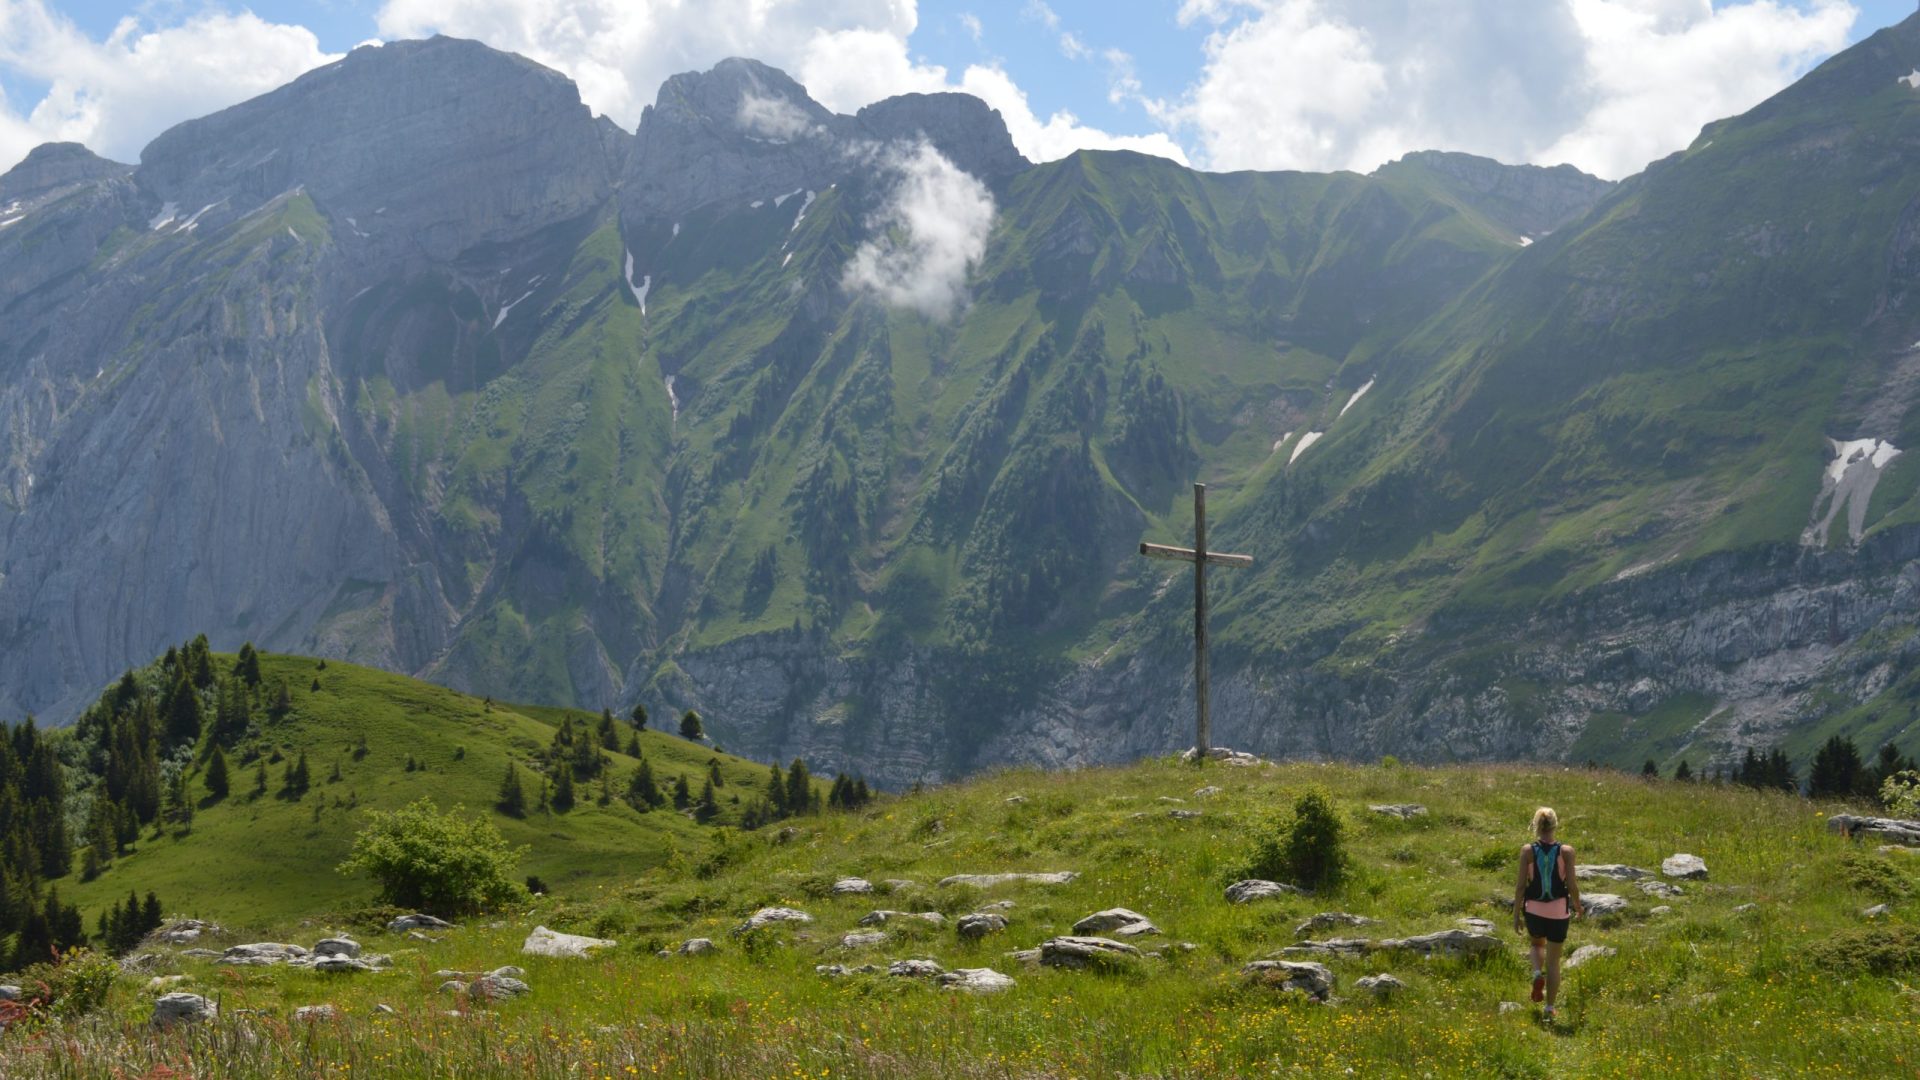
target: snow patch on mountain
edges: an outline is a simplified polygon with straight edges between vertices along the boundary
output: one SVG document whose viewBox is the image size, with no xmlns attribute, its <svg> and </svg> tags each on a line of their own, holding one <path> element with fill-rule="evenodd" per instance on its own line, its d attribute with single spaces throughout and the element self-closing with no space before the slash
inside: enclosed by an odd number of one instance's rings
<svg viewBox="0 0 1920 1080">
<path fill-rule="evenodd" d="M 1821 489 L 1814 502 L 1809 524 L 1802 536 L 1802 544 L 1814 547 L 1826 547 L 1833 522 L 1845 511 L 1849 541 L 1857 543 L 1864 533 L 1866 515 L 1873 492 L 1886 467 L 1903 452 L 1886 440 L 1871 438 L 1841 440 L 1828 438 L 1833 455 L 1822 475 Z"/>
</svg>

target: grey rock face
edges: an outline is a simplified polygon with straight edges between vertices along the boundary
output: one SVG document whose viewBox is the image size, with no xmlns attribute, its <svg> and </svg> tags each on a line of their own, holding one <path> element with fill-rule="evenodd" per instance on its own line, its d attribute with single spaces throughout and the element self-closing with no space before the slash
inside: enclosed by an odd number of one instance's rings
<svg viewBox="0 0 1920 1080">
<path fill-rule="evenodd" d="M 835 882 L 829 889 L 830 895 L 862 895 L 874 892 L 874 885 L 862 878 L 844 878 Z"/>
<path fill-rule="evenodd" d="M 1618 953 L 1615 947 L 1589 944 L 1579 947 L 1566 957 L 1563 963 L 1563 970 L 1571 970 L 1580 966 L 1591 960 L 1613 956 Z"/>
<path fill-rule="evenodd" d="M 1624 881 L 1637 881 L 1653 877 L 1653 871 L 1621 864 L 1583 864 L 1576 867 L 1576 876 L 1580 878 L 1593 877 Z"/>
<path fill-rule="evenodd" d="M 1590 917 L 1603 917 L 1622 913 L 1628 908 L 1628 901 L 1616 894 L 1594 893 L 1581 895 L 1581 902 L 1586 915 Z"/>
<path fill-rule="evenodd" d="M 1112 933 L 1125 937 L 1158 934 L 1160 930 L 1146 917 L 1129 909 L 1121 908 L 1112 908 L 1088 915 L 1074 924 L 1073 930 L 1076 935 L 1096 935 Z"/>
<path fill-rule="evenodd" d="M 1098 968 L 1120 964 L 1142 957 L 1140 950 L 1131 945 L 1098 936 L 1060 936 L 1043 942 L 1039 950 L 1039 962 L 1045 966 L 1070 969 Z"/>
<path fill-rule="evenodd" d="M 1707 865 L 1699 856 L 1681 853 L 1673 855 L 1663 860 L 1661 869 L 1663 876 L 1687 880 L 1705 880 L 1708 875 Z"/>
<path fill-rule="evenodd" d="M 1369 992 L 1378 997 L 1386 997 L 1405 989 L 1405 983 L 1390 973 L 1380 973 L 1375 975 L 1365 976 L 1355 981 L 1356 988 Z"/>
<path fill-rule="evenodd" d="M 1872 837 L 1907 846 L 1920 846 L 1920 822 L 1897 819 L 1837 814 L 1828 819 L 1828 831 L 1850 836 Z"/>
<path fill-rule="evenodd" d="M 801 924 L 810 923 L 814 920 L 811 915 L 803 911 L 786 907 L 774 906 L 760 909 L 751 914 L 746 921 L 736 928 L 736 933 L 781 924 Z"/>
<path fill-rule="evenodd" d="M 1281 989 L 1301 992 L 1318 1001 L 1325 1001 L 1334 991 L 1334 978 L 1330 970 L 1320 963 L 1277 960 L 1257 960 L 1249 963 L 1242 968 L 1243 974 L 1256 983 Z"/>
<path fill-rule="evenodd" d="M 415 930 L 441 930 L 454 928 L 454 924 L 427 914 L 416 913 L 399 917 L 389 922 L 387 926 L 388 931 L 394 933 L 402 933 Z"/>
<path fill-rule="evenodd" d="M 996 993 L 1013 988 L 1015 982 L 1011 977 L 989 968 L 961 968 L 937 976 L 936 982 L 942 989 L 970 993 Z"/>
<path fill-rule="evenodd" d="M 109 179 L 132 173 L 133 167 L 99 157 L 78 142 L 44 143 L 31 150 L 25 158 L 0 177 L 0 207 L 29 201 L 51 192 L 89 181 Z M 11 216 L 0 212 L 0 219 Z"/>
<path fill-rule="evenodd" d="M 303 186 L 336 224 L 342 244 L 369 246 L 386 256 L 417 250 L 444 260 L 482 243 L 508 239 L 545 223 L 578 216 L 606 201 L 614 178 L 599 131 L 570 80 L 531 61 L 469 41 L 438 37 L 359 49 L 276 90 L 202 119 L 187 121 L 161 134 L 144 150 L 136 181 L 157 207 L 174 202 L 186 215 L 208 206 L 204 228 L 240 216 L 291 189 Z"/>
<path fill-rule="evenodd" d="M 956 931 L 962 938 L 977 939 L 1004 930 L 1007 925 L 1007 919 L 1000 914 L 988 912 L 980 912 L 961 916 L 956 925 Z"/>
<path fill-rule="evenodd" d="M 164 1028 L 183 1023 L 192 1024 L 212 1019 L 218 1016 L 218 1008 L 212 1001 L 201 995 L 174 991 L 156 999 L 150 1021 L 153 1027 Z"/>
<path fill-rule="evenodd" d="M 964 886 L 987 889 L 1009 884 L 1023 884 L 1049 886 L 1069 884 L 1079 876 L 1075 871 L 1055 872 L 1021 872 L 986 874 L 969 874 L 953 875 L 943 879 L 938 884 L 943 887 Z"/>
<path fill-rule="evenodd" d="M 1229 903 L 1244 904 L 1258 900 L 1282 898 L 1286 896 L 1300 894 L 1301 890 L 1291 885 L 1258 879 L 1248 879 L 1233 883 L 1226 889 L 1225 896 Z"/>
<path fill-rule="evenodd" d="M 1345 911 L 1322 911 L 1317 915 L 1309 915 L 1308 919 L 1299 926 L 1294 926 L 1294 938 L 1305 938 L 1310 934 L 1318 934 L 1323 930 L 1330 930 L 1336 926 L 1366 926 L 1374 921 L 1362 915 L 1351 915 Z"/>
<path fill-rule="evenodd" d="M 617 941 L 557 932 L 543 926 L 538 926 L 529 935 L 523 944 L 522 951 L 527 954 L 550 957 L 583 958 L 592 955 L 595 950 L 616 947 Z"/>
</svg>

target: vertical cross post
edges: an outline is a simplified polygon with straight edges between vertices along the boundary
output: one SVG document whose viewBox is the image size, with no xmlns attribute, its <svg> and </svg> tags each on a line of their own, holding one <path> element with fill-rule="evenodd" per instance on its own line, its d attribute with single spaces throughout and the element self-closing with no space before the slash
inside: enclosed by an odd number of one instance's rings
<svg viewBox="0 0 1920 1080">
<path fill-rule="evenodd" d="M 1195 546 L 1194 553 L 1195 682 L 1196 704 L 1196 727 L 1195 750 L 1196 760 L 1204 760 L 1208 753 L 1210 741 L 1209 683 L 1207 626 L 1206 575 L 1207 542 L 1205 508 L 1205 484 L 1194 483 Z"/>
<path fill-rule="evenodd" d="M 1244 568 L 1252 566 L 1252 557 L 1245 555 L 1213 552 L 1208 549 L 1205 509 L 1205 484 L 1195 483 L 1194 491 L 1195 547 L 1191 549 L 1147 543 L 1140 544 L 1140 554 L 1151 558 L 1189 562 L 1194 566 L 1195 678 L 1196 729 L 1194 755 L 1196 762 L 1206 761 L 1210 748 L 1210 679 L 1208 657 L 1206 570 L 1207 564 Z"/>
</svg>

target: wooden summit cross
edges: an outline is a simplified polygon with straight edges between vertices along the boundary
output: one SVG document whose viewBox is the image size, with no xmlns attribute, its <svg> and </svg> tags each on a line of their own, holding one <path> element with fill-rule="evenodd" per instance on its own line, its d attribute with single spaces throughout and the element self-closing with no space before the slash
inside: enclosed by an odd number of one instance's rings
<svg viewBox="0 0 1920 1080">
<path fill-rule="evenodd" d="M 1194 489 L 1195 548 L 1190 549 L 1141 542 L 1140 555 L 1152 558 L 1193 563 L 1194 572 L 1195 668 L 1196 698 L 1196 730 L 1195 753 L 1196 764 L 1204 762 L 1208 755 L 1210 734 L 1209 683 L 1206 618 L 1207 606 L 1205 583 L 1207 564 L 1248 569 L 1253 565 L 1252 556 L 1212 552 L 1207 549 L 1205 506 L 1205 484 L 1195 483 Z"/>
</svg>

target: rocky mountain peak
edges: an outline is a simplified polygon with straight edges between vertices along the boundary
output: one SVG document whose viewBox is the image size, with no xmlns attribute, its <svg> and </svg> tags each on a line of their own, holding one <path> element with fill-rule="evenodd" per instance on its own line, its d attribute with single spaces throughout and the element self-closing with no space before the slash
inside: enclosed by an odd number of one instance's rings
<svg viewBox="0 0 1920 1080">
<path fill-rule="evenodd" d="M 100 157 L 78 142 L 45 143 L 35 148 L 19 163 L 0 177 L 0 203 L 22 201 L 71 184 L 123 175 L 131 171 L 132 167 Z"/>
<path fill-rule="evenodd" d="M 872 144 L 926 139 L 966 171 L 990 179 L 1013 173 L 1028 164 L 1016 150 L 1000 115 L 978 99 L 964 94 L 909 94 L 874 103 L 853 116 L 832 113 L 815 101 L 787 74 L 755 60 L 727 59 L 708 71 L 675 75 L 663 85 L 655 105 L 644 110 L 623 189 L 623 208 L 638 217 L 676 215 L 704 205 L 764 198 L 799 189 L 821 189 L 863 167 Z"/>
<path fill-rule="evenodd" d="M 1539 238 L 1582 213 L 1615 187 L 1614 183 L 1585 173 L 1572 166 L 1509 165 L 1492 159 L 1464 153 L 1444 151 L 1418 151 L 1378 168 L 1373 175 L 1383 177 L 1421 173 L 1438 180 L 1465 203 L 1523 236 Z"/>
<path fill-rule="evenodd" d="M 975 96 L 960 93 L 914 94 L 894 96 L 861 109 L 855 117 L 873 137 L 884 140 L 925 138 L 967 172 L 990 179 L 1018 172 L 1029 164 L 1016 148 L 1000 113 Z"/>
<path fill-rule="evenodd" d="M 165 131 L 144 149 L 136 180 L 157 206 L 172 202 L 184 214 L 204 208 L 208 225 L 238 216 L 288 190 L 302 186 L 336 222 L 336 236 L 449 256 L 476 243 L 584 212 L 606 197 L 613 176 L 602 134 L 569 78 L 531 61 L 469 40 L 439 37 L 361 48 L 268 94 Z"/>
</svg>

